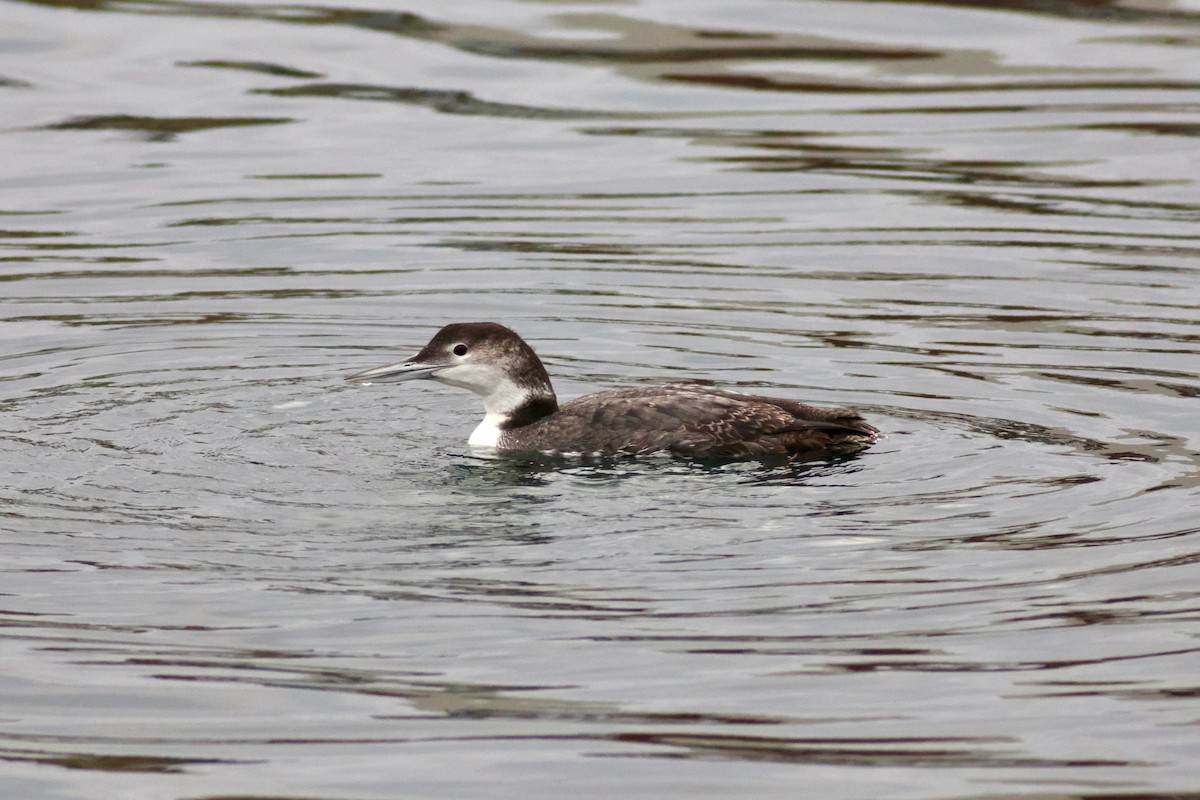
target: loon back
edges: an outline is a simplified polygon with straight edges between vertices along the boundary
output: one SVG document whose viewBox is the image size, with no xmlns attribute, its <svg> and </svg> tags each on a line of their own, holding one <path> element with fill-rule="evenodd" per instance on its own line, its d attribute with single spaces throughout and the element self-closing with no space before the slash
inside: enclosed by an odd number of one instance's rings
<svg viewBox="0 0 1200 800">
<path fill-rule="evenodd" d="M 833 453 L 857 449 L 877 440 L 879 431 L 851 410 L 818 408 L 789 400 L 683 385 L 667 385 L 658 387 L 617 389 L 586 396 L 565 404 L 557 413 L 501 433 L 500 444 L 503 449 L 593 453 L 646 453 L 665 450 L 684 456 L 730 458 L 772 455 Z"/>
<path fill-rule="evenodd" d="M 683 385 L 617 389 L 582 397 L 559 407 L 546 370 L 533 349 L 513 331 L 495 323 L 455 323 L 444 327 L 410 361 L 362 371 L 346 378 L 360 383 L 430 379 L 471 390 L 483 398 L 486 415 L 471 437 L 470 444 L 507 450 L 561 453 L 648 453 L 662 450 L 693 457 L 746 457 L 793 454 L 830 455 L 864 447 L 877 440 L 880 432 L 851 410 L 818 408 L 790 400 Z"/>
</svg>

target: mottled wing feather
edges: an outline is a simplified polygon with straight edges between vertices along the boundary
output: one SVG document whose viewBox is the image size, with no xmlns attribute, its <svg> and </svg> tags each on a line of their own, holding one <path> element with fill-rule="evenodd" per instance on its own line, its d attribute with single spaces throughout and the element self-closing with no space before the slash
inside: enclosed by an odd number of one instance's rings
<svg viewBox="0 0 1200 800">
<path fill-rule="evenodd" d="M 564 405 L 560 411 L 543 422 L 553 424 L 555 439 L 577 443 L 581 451 L 638 453 L 665 450 L 692 456 L 736 457 L 827 450 L 841 443 L 867 443 L 878 433 L 854 412 L 840 409 L 821 409 L 788 400 L 747 395 L 689 386 L 667 386 L 648 391 L 644 389 L 619 389 L 584 397 Z M 522 438 L 535 445 L 543 423 L 534 423 L 522 432 Z"/>
</svg>

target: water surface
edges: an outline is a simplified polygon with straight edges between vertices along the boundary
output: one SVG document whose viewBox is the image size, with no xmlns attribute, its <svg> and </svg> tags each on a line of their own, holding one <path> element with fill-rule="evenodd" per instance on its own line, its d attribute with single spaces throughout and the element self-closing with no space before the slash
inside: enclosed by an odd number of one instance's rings
<svg viewBox="0 0 1200 800">
<path fill-rule="evenodd" d="M 1198 795 L 1200 365 L 1199 14 L 1189 3 L 497 2 L 388 6 L 3 0 L 0 16 L 0 698 L 0 795 L 17 798 L 526 798 L 531 797 L 1162 798 Z M 541 352 L 564 399 L 613 385 L 689 379 L 861 409 L 888 437 L 856 457 L 829 463 L 701 465 L 663 458 L 561 465 L 485 457 L 465 444 L 481 412 L 476 398 L 439 385 L 353 386 L 342 375 L 413 353 L 442 323 L 475 318 L 512 324 Z"/>
</svg>

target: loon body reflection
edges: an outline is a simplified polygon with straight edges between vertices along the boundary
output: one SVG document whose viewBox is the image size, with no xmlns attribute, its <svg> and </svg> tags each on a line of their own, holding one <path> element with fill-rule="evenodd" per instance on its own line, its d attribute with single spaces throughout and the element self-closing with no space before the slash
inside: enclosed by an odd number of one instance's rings
<svg viewBox="0 0 1200 800">
<path fill-rule="evenodd" d="M 851 410 L 818 408 L 790 400 L 684 385 L 617 389 L 593 394 L 559 405 L 546 370 L 532 348 L 515 332 L 494 322 L 454 323 L 442 328 L 423 349 L 407 362 L 364 370 L 345 379 L 362 383 L 431 379 L 475 392 L 483 398 L 486 415 L 469 439 L 471 445 L 503 450 L 554 453 L 637 454 L 664 451 L 691 457 L 741 458 L 768 455 L 802 455 L 817 457 L 852 451 L 876 441 L 880 432 Z"/>
</svg>

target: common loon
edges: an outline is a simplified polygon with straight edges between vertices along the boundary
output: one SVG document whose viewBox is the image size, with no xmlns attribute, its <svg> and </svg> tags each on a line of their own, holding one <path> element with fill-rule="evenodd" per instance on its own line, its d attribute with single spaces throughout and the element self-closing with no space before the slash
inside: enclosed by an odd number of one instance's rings
<svg viewBox="0 0 1200 800">
<path fill-rule="evenodd" d="M 546 369 L 532 348 L 513 330 L 492 322 L 454 323 L 443 327 L 420 352 L 406 362 L 373 368 L 348 376 L 345 380 L 363 383 L 428 379 L 471 390 L 483 398 L 486 415 L 470 437 L 468 444 L 508 451 L 595 454 L 638 454 L 663 451 L 690 457 L 743 458 L 759 456 L 800 454 L 817 457 L 856 450 L 877 440 L 880 432 L 852 410 L 818 408 L 789 400 L 683 385 L 616 389 L 585 396 L 559 406 Z"/>
</svg>

